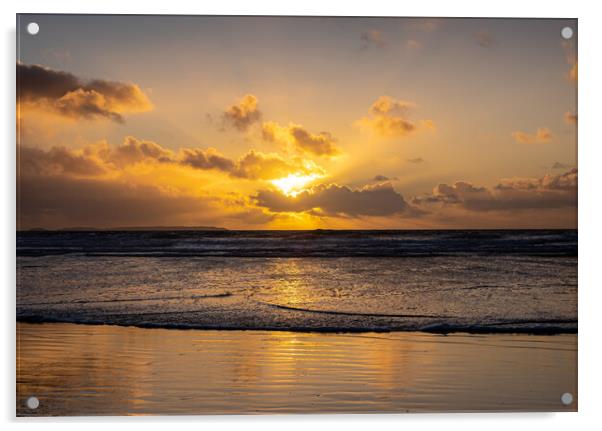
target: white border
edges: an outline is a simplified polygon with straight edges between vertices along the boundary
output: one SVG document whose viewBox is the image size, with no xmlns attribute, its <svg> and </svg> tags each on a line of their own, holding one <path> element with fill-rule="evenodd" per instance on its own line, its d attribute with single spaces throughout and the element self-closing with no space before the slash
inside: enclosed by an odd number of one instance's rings
<svg viewBox="0 0 602 431">
<path fill-rule="evenodd" d="M 29 1 L 23 0 L 9 4 L 6 0 L 0 4 L 3 34 L 2 101 L 0 105 L 3 136 L 0 158 L 4 166 L 0 175 L 2 196 L 0 273 L 5 281 L 1 284 L 4 312 L 2 316 L 2 374 L 0 418 L 9 429 L 28 429 L 64 430 L 85 428 L 105 431 L 107 426 L 119 430 L 136 425 L 152 431 L 164 429 L 167 422 L 175 422 L 182 429 L 223 426 L 234 429 L 242 426 L 250 430 L 281 429 L 304 430 L 308 427 L 331 427 L 336 424 L 346 430 L 360 430 L 374 422 L 380 427 L 395 429 L 406 426 L 428 430 L 433 429 L 460 430 L 482 429 L 507 431 L 508 427 L 543 427 L 547 430 L 561 430 L 594 428 L 602 422 L 599 405 L 602 332 L 600 314 L 602 278 L 597 270 L 601 246 L 600 187 L 599 172 L 601 167 L 600 110 L 602 72 L 599 43 L 602 39 L 602 16 L 596 1 L 558 0 L 537 1 L 507 0 L 492 2 L 469 0 L 423 0 L 411 2 L 375 0 L 358 2 L 346 1 L 303 0 L 299 2 L 269 0 L 207 2 L 171 0 L 162 2 L 110 0 L 99 2 L 75 0 Z M 280 15 L 413 16 L 514 17 L 544 17 L 579 18 L 579 309 L 579 413 L 545 414 L 453 414 L 421 415 L 342 415 L 193 417 L 52 419 L 43 421 L 14 419 L 15 383 L 14 329 L 15 325 L 15 104 L 15 13 L 102 13 Z"/>
</svg>

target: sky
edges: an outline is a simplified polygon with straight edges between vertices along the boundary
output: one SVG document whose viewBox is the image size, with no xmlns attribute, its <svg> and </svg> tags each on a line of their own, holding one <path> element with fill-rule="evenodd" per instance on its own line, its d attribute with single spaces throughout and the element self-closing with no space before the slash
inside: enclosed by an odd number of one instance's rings
<svg viewBox="0 0 602 431">
<path fill-rule="evenodd" d="M 217 226 L 232 229 L 317 229 L 577 228 L 577 92 L 576 19 L 479 19 L 52 15 L 19 15 L 17 33 L 18 228 L 38 228 L 145 226 Z M 572 27 L 576 36 L 569 40 L 561 38 L 561 28 Z M 26 27 L 31 21 L 40 24 L 38 35 L 27 34 Z"/>
</svg>

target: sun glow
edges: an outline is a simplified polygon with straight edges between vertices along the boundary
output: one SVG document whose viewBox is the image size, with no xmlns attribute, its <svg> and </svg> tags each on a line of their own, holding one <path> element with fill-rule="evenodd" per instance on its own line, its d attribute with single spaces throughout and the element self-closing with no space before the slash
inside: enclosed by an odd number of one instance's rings
<svg viewBox="0 0 602 431">
<path fill-rule="evenodd" d="M 271 183 L 277 187 L 287 196 L 295 197 L 302 191 L 305 186 L 320 176 L 316 174 L 305 175 L 299 174 L 291 174 L 285 177 L 278 179 L 272 180 Z"/>
</svg>

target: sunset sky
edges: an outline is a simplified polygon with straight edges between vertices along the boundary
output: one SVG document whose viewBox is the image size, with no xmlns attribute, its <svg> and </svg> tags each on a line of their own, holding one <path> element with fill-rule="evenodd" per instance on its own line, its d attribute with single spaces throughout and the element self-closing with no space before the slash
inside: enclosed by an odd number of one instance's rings
<svg viewBox="0 0 602 431">
<path fill-rule="evenodd" d="M 535 228 L 576 228 L 577 170 L 576 37 L 567 42 L 559 34 L 565 25 L 576 29 L 576 20 L 486 19 L 85 16 L 23 15 L 19 16 L 17 65 L 18 191 L 19 228 L 86 226 L 219 226 L 232 229 Z M 25 27 L 32 20 L 40 24 L 39 35 L 28 35 Z"/>
</svg>

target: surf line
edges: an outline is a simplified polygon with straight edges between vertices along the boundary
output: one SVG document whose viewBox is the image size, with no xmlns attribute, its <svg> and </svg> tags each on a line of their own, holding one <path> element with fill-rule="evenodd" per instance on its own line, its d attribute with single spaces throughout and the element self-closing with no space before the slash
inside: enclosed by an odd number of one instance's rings
<svg viewBox="0 0 602 431">
<path fill-rule="evenodd" d="M 229 292 L 224 293 L 202 295 L 194 295 L 189 297 L 181 296 L 154 297 L 146 298 L 129 298 L 117 299 L 95 300 L 79 300 L 56 302 L 34 303 L 30 303 L 16 304 L 19 306 L 35 306 L 58 305 L 92 304 L 101 303 L 133 302 L 155 301 L 168 300 L 186 300 L 193 299 L 191 300 L 201 299 L 218 298 L 231 297 L 233 294 Z"/>
<path fill-rule="evenodd" d="M 389 314 L 373 313 L 351 312 L 327 310 L 319 310 L 302 308 L 283 305 L 259 301 L 261 304 L 280 309 L 304 312 L 324 314 L 335 315 L 357 316 L 376 317 L 410 318 L 438 318 L 442 319 L 447 318 L 455 318 L 452 316 L 412 314 Z"/>
</svg>

